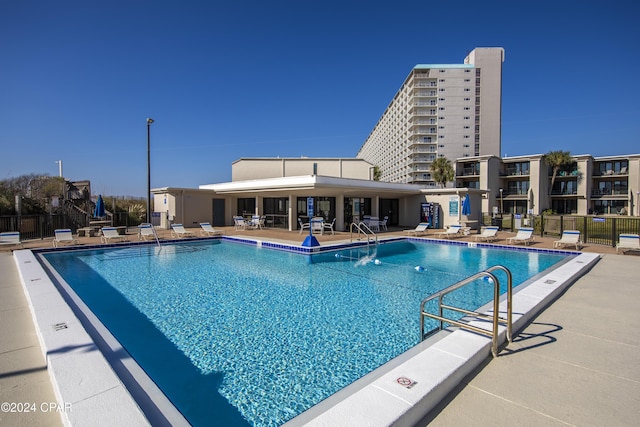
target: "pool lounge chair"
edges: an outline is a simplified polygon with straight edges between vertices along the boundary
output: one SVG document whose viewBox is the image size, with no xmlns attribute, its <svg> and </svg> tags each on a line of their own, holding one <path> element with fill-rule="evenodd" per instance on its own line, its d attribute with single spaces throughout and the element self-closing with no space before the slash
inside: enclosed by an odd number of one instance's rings
<svg viewBox="0 0 640 427">
<path fill-rule="evenodd" d="M 204 222 L 206 223 L 200 223 L 201 228 L 200 232 L 202 236 L 211 236 L 222 235 L 223 231 L 219 230 L 215 230 L 213 226 L 208 222 Z"/>
<path fill-rule="evenodd" d="M 20 239 L 20 233 L 18 232 L 4 232 L 0 233 L 0 245 L 3 246 L 18 246 L 23 247 L 22 243 Z"/>
<path fill-rule="evenodd" d="M 519 229 L 517 235 L 506 240 L 510 244 L 516 244 L 523 243 L 525 246 L 534 241 L 533 232 L 533 228 L 524 227 Z"/>
<path fill-rule="evenodd" d="M 145 240 L 150 239 L 155 241 L 156 237 L 155 231 L 152 224 L 148 223 L 143 223 L 138 226 L 138 239 L 141 240 Z"/>
<path fill-rule="evenodd" d="M 617 254 L 622 250 L 624 255 L 624 250 L 635 250 L 640 251 L 640 235 L 636 234 L 620 234 L 618 243 L 616 247 Z"/>
<path fill-rule="evenodd" d="M 500 227 L 496 226 L 488 226 L 486 227 L 485 227 L 482 233 L 474 236 L 474 240 L 477 241 L 482 241 L 489 242 L 497 240 L 497 233 Z"/>
<path fill-rule="evenodd" d="M 462 226 L 457 224 L 456 224 L 449 226 L 449 228 L 445 231 L 444 231 L 436 233 L 437 236 L 443 237 L 448 239 L 449 238 L 462 236 Z"/>
<path fill-rule="evenodd" d="M 115 227 L 102 227 L 102 232 L 101 241 L 104 243 L 108 243 L 114 241 L 126 242 L 128 240 L 125 235 L 120 235 Z"/>
<path fill-rule="evenodd" d="M 567 246 L 575 246 L 578 251 L 580 248 L 582 243 L 580 237 L 580 231 L 576 230 L 564 230 L 560 240 L 554 241 L 554 248 L 562 247 Z"/>
<path fill-rule="evenodd" d="M 67 245 L 79 244 L 78 239 L 74 238 L 70 229 L 54 229 L 54 234 L 53 247 L 57 247 L 60 245 Z"/>
<path fill-rule="evenodd" d="M 182 224 L 171 224 L 171 236 L 174 237 L 180 238 L 187 237 L 196 237 L 195 233 L 191 231 L 187 231 Z"/>
<path fill-rule="evenodd" d="M 418 224 L 415 229 L 405 230 L 403 231 L 409 235 L 419 236 L 427 234 L 427 230 L 430 225 L 429 223 L 424 222 Z"/>
</svg>

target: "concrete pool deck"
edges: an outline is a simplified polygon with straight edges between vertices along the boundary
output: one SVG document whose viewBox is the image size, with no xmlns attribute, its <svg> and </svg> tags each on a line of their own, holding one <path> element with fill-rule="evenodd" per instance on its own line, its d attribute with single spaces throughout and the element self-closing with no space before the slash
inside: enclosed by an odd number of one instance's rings
<svg viewBox="0 0 640 427">
<path fill-rule="evenodd" d="M 435 425 L 454 425 L 470 419 L 484 420 L 483 416 L 499 425 L 501 420 L 520 425 L 605 424 L 629 424 L 640 415 L 638 403 L 640 376 L 637 330 L 640 317 L 632 304 L 639 299 L 640 291 L 633 283 L 640 272 L 640 257 L 616 255 L 614 249 L 589 245 L 584 252 L 607 253 L 590 273 L 582 277 L 559 299 L 528 326 L 496 359 L 484 358 L 483 367 L 472 380 L 461 379 L 460 384 L 465 385 L 453 400 L 448 396 L 443 400 L 450 404 L 434 416 L 419 421 L 416 425 L 425 425 L 430 421 Z M 0 402 L 33 402 L 37 410 L 30 412 L 0 412 L 0 422 L 15 425 L 54 425 L 63 423 L 60 415 L 68 408 L 41 405 L 57 401 L 13 259 L 6 250 L 0 256 L 0 316 Z M 225 233 L 298 244 L 305 238 L 296 232 L 272 230 L 259 230 L 236 233 L 225 227 Z M 335 236 L 319 236 L 320 244 L 349 240 L 348 233 L 339 233 Z M 538 239 L 535 248 L 551 248 L 553 239 Z M 52 247 L 50 241 L 27 242 L 26 247 Z M 354 420 L 345 419 L 345 425 L 358 425 Z M 401 233 L 383 233 L 382 237 L 393 236 Z M 86 238 L 81 243 L 98 243 Z M 486 372 L 492 373 L 488 379 L 483 379 Z M 379 419 L 381 425 L 389 424 Z M 462 400 L 462 407 L 456 406 Z"/>
</svg>

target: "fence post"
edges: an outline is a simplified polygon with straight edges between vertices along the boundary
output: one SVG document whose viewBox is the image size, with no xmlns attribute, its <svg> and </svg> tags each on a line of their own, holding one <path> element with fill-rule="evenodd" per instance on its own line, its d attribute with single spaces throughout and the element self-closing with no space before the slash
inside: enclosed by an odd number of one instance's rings
<svg viewBox="0 0 640 427">
<path fill-rule="evenodd" d="M 617 231 L 616 233 L 617 225 L 617 218 L 613 217 L 612 219 L 612 223 L 611 232 L 612 230 L 611 239 L 611 246 L 614 247 L 616 246 L 616 239 Z"/>
<path fill-rule="evenodd" d="M 588 233 L 587 224 L 588 226 L 587 216 L 584 216 L 583 219 L 583 226 L 584 234 L 583 243 L 586 243 L 588 238 Z"/>
</svg>

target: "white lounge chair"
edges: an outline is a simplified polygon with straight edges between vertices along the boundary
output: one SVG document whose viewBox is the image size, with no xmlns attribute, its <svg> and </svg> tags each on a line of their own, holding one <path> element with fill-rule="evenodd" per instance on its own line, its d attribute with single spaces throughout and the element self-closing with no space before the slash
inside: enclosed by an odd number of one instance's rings
<svg viewBox="0 0 640 427">
<path fill-rule="evenodd" d="M 580 237 L 580 231 L 576 230 L 565 230 L 562 234 L 561 239 L 557 241 L 554 241 L 554 248 L 567 246 L 575 246 L 578 251 L 582 244 Z"/>
<path fill-rule="evenodd" d="M 624 250 L 640 250 L 640 235 L 636 234 L 620 234 L 618 243 L 616 247 L 617 254 L 622 249 L 624 255 Z"/>
<path fill-rule="evenodd" d="M 153 239 L 154 241 L 156 238 L 156 234 L 153 225 L 149 223 L 143 223 L 138 226 L 138 239 L 141 240 Z"/>
<path fill-rule="evenodd" d="M 446 231 L 436 233 L 437 236 L 448 238 L 457 237 L 462 235 L 462 226 L 457 224 L 456 224 L 449 226 L 449 227 Z"/>
<path fill-rule="evenodd" d="M 416 229 L 403 230 L 403 232 L 409 235 L 414 235 L 419 236 L 427 234 L 430 223 L 424 222 L 423 223 L 419 223 L 415 228 Z"/>
<path fill-rule="evenodd" d="M 200 232 L 202 236 L 209 236 L 222 235 L 223 231 L 219 230 L 215 230 L 213 226 L 210 223 L 206 222 L 204 223 L 200 223 L 201 228 Z"/>
<path fill-rule="evenodd" d="M 323 231 L 330 231 L 333 236 L 335 234 L 334 229 L 336 218 L 335 218 L 329 223 L 325 222 L 324 224 L 323 222 Z"/>
<path fill-rule="evenodd" d="M 303 230 L 308 230 L 310 227 L 310 223 L 303 223 L 301 219 L 299 218 L 298 217 L 298 222 L 300 227 L 299 234 L 302 234 Z"/>
<path fill-rule="evenodd" d="M 125 235 L 120 235 L 115 227 L 102 227 L 102 232 L 101 241 L 104 243 L 108 243 L 112 241 L 116 241 L 124 242 L 128 241 Z"/>
<path fill-rule="evenodd" d="M 18 246 L 23 247 L 22 243 L 20 239 L 20 233 L 18 232 L 4 232 L 0 233 L 0 245 L 5 246 Z"/>
<path fill-rule="evenodd" d="M 486 227 L 485 227 L 482 233 L 474 236 L 474 240 L 477 241 L 482 241 L 489 242 L 497 240 L 497 233 L 500 227 L 496 226 L 488 226 Z"/>
<path fill-rule="evenodd" d="M 180 238 L 187 237 L 196 237 L 195 233 L 191 231 L 187 231 L 182 224 L 171 224 L 171 236 L 174 237 Z"/>
<path fill-rule="evenodd" d="M 523 243 L 525 246 L 534 241 L 533 228 L 525 227 L 519 229 L 517 235 L 506 240 L 510 244 L 514 244 Z"/>
<path fill-rule="evenodd" d="M 234 222 L 234 226 L 236 231 L 242 231 L 246 230 L 247 226 L 247 223 L 242 216 L 234 216 L 233 218 Z"/>
<path fill-rule="evenodd" d="M 415 229 L 408 230 L 404 230 L 404 232 L 410 235 L 420 236 L 423 235 L 427 234 L 427 230 L 430 225 L 429 223 L 423 222 L 424 223 L 419 223 L 415 228 Z"/>
<path fill-rule="evenodd" d="M 57 247 L 62 244 L 63 245 L 70 244 L 68 245 L 79 244 L 78 239 L 74 238 L 70 229 L 54 229 L 54 234 L 53 247 Z"/>
</svg>

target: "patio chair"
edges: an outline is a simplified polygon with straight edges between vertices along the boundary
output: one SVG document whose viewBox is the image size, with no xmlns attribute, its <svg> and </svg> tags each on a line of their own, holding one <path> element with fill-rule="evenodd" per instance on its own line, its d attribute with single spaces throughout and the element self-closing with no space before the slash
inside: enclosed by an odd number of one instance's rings
<svg viewBox="0 0 640 427">
<path fill-rule="evenodd" d="M 496 226 L 488 226 L 486 227 L 485 227 L 482 233 L 474 236 L 474 240 L 477 241 L 482 241 L 489 242 L 497 240 L 497 233 L 500 227 Z"/>
<path fill-rule="evenodd" d="M 120 235 L 115 227 L 104 227 L 100 230 L 102 231 L 101 241 L 104 243 L 108 243 L 114 241 L 126 242 L 128 240 L 125 235 Z"/>
<path fill-rule="evenodd" d="M 156 238 L 156 236 L 154 228 L 152 224 L 148 223 L 143 223 L 138 226 L 138 239 L 141 240 L 153 239 L 154 241 Z"/>
<path fill-rule="evenodd" d="M 389 216 L 385 216 L 381 222 L 380 220 L 379 227 L 379 228 L 385 231 L 388 231 L 387 224 Z"/>
<path fill-rule="evenodd" d="M 335 218 L 329 223 L 325 222 L 324 224 L 323 222 L 323 231 L 330 231 L 333 236 L 335 234 L 334 229 L 336 218 Z"/>
<path fill-rule="evenodd" d="M 18 246 L 22 247 L 23 245 L 20 239 L 20 233 L 18 232 L 4 232 L 0 233 L 0 245 L 5 246 Z"/>
<path fill-rule="evenodd" d="M 534 241 L 533 232 L 533 228 L 524 227 L 519 229 L 517 235 L 506 240 L 510 244 L 514 244 L 523 243 L 525 246 Z"/>
<path fill-rule="evenodd" d="M 208 222 L 203 222 L 205 223 L 200 223 L 201 228 L 200 232 L 202 236 L 211 236 L 222 235 L 223 231 L 219 230 L 215 230 L 213 226 Z"/>
<path fill-rule="evenodd" d="M 440 232 L 436 233 L 437 236 L 443 237 L 448 239 L 454 237 L 458 237 L 462 235 L 462 226 L 458 224 L 452 224 L 447 230 Z"/>
<path fill-rule="evenodd" d="M 303 223 L 301 219 L 299 218 L 298 217 L 298 221 L 300 228 L 299 234 L 302 234 L 303 230 L 307 229 L 307 231 L 310 227 L 310 223 Z"/>
<path fill-rule="evenodd" d="M 171 236 L 174 237 L 180 238 L 189 237 L 196 237 L 195 233 L 191 231 L 187 231 L 182 224 L 171 224 Z"/>
<path fill-rule="evenodd" d="M 554 241 L 554 248 L 567 246 L 575 246 L 578 251 L 580 248 L 582 243 L 580 237 L 580 231 L 576 230 L 564 230 L 560 240 Z"/>
<path fill-rule="evenodd" d="M 427 234 L 427 230 L 430 225 L 430 223 L 423 222 L 418 224 L 415 229 L 405 230 L 403 231 L 406 233 L 410 235 L 420 236 L 423 235 Z"/>
<path fill-rule="evenodd" d="M 57 247 L 60 245 L 68 245 L 79 244 L 78 239 L 74 238 L 70 229 L 54 229 L 54 234 L 53 247 Z"/>
<path fill-rule="evenodd" d="M 255 229 L 263 229 L 265 224 L 266 217 L 264 216 L 257 215 L 253 215 L 251 221 L 247 223 L 248 226 Z"/>
<path fill-rule="evenodd" d="M 640 235 L 636 234 L 620 234 L 618 243 L 616 247 L 617 254 L 622 249 L 624 255 L 624 250 L 636 250 L 640 251 Z"/>
<path fill-rule="evenodd" d="M 323 235 L 324 227 L 324 218 L 322 217 L 313 217 L 311 221 L 311 229 L 312 233 L 314 233 L 318 232 Z"/>
<path fill-rule="evenodd" d="M 235 216 L 233 217 L 234 223 L 234 227 L 236 231 L 242 231 L 246 230 L 248 224 L 242 216 Z"/>
</svg>

